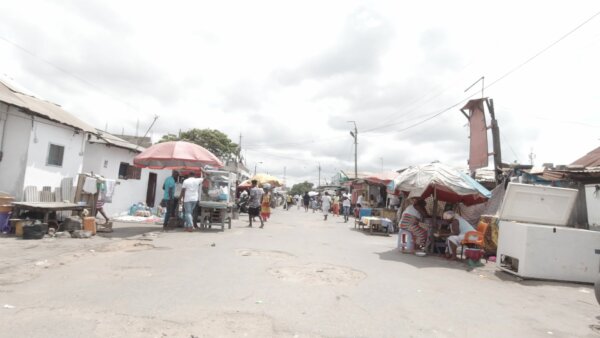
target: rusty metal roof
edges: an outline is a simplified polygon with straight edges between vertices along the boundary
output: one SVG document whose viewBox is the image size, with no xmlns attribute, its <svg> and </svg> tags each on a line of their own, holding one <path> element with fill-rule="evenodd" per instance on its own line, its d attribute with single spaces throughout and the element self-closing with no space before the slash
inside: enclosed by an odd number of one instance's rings
<svg viewBox="0 0 600 338">
<path fill-rule="evenodd" d="M 0 101 L 23 109 L 25 113 L 26 113 L 38 116 L 87 132 L 96 133 L 96 129 L 90 125 L 77 118 L 77 117 L 61 108 L 59 105 L 28 95 L 18 91 L 0 80 Z"/>
<path fill-rule="evenodd" d="M 133 151 L 139 153 L 145 150 L 146 148 L 127 141 L 107 132 L 97 129 L 96 129 L 95 135 L 90 137 L 89 140 L 90 143 L 95 143 L 104 144 L 121 148 Z"/>
<path fill-rule="evenodd" d="M 572 165 L 580 165 L 586 167 L 593 167 L 600 166 L 600 147 L 598 147 L 590 152 L 584 156 L 573 162 Z"/>
</svg>

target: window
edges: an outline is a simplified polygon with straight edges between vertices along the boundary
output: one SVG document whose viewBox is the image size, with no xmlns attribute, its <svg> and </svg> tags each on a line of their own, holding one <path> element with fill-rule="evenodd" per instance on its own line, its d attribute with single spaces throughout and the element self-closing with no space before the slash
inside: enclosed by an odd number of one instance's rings
<svg viewBox="0 0 600 338">
<path fill-rule="evenodd" d="M 141 168 L 138 168 L 129 164 L 125 162 L 121 162 L 119 167 L 119 171 L 118 175 L 119 179 L 138 179 L 138 181 L 141 177 Z"/>
<path fill-rule="evenodd" d="M 57 145 L 53 144 L 49 144 L 49 148 L 46 165 L 62 167 L 64 154 L 64 146 Z"/>
</svg>

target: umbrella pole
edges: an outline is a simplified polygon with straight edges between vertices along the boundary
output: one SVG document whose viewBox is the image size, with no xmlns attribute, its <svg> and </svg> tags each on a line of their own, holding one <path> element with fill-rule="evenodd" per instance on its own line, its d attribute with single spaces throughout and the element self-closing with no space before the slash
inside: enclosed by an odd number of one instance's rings
<svg viewBox="0 0 600 338">
<path fill-rule="evenodd" d="M 434 199 L 433 204 L 431 229 L 429 233 L 429 244 L 428 251 L 433 254 L 434 244 L 434 234 L 437 230 L 437 212 L 438 206 L 437 191 L 435 185 L 433 195 Z"/>
</svg>

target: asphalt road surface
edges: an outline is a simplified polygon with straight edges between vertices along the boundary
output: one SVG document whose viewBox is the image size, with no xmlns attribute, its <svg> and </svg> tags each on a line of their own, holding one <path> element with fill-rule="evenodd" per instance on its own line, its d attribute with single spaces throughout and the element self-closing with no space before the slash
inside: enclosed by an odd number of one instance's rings
<svg viewBox="0 0 600 338">
<path fill-rule="evenodd" d="M 293 209 L 289 211 L 276 209 L 264 229 L 247 228 L 246 215 L 225 231 L 184 232 L 180 231 L 162 232 L 160 226 L 120 223 L 109 236 L 89 239 L 48 239 L 28 241 L 0 237 L 0 337 L 379 337 L 599 337 L 600 310 L 590 285 L 520 280 L 496 270 L 492 263 L 470 271 L 466 264 L 431 256 L 421 258 L 395 251 L 397 236 L 372 236 L 353 229 L 353 220 L 346 224 L 339 218 L 322 219 L 322 214 Z"/>
</svg>

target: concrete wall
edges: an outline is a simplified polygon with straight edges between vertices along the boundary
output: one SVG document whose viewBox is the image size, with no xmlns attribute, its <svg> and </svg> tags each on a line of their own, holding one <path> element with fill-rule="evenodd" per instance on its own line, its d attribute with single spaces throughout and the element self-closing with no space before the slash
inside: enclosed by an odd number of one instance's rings
<svg viewBox="0 0 600 338">
<path fill-rule="evenodd" d="M 133 163 L 133 159 L 137 153 L 124 149 L 103 144 L 93 143 L 88 143 L 84 157 L 83 172 L 89 173 L 90 172 L 101 175 L 108 179 L 115 179 L 119 184 L 116 186 L 112 203 L 106 203 L 104 207 L 106 213 L 110 217 L 127 212 L 132 204 L 146 201 L 146 197 L 149 177 L 149 173 L 157 173 L 157 180 L 155 206 L 157 206 L 162 198 L 162 184 L 166 177 L 170 175 L 170 170 L 156 170 L 142 169 L 140 179 L 119 179 L 118 175 L 120 163 L 125 162 L 131 164 Z"/>
<path fill-rule="evenodd" d="M 44 186 L 59 187 L 62 179 L 66 177 L 73 177 L 76 184 L 76 175 L 82 171 L 83 158 L 83 154 L 85 150 L 85 133 L 81 132 L 76 133 L 74 129 L 70 127 L 39 118 L 36 118 L 31 131 L 29 139 L 29 147 L 25 177 L 24 183 L 24 187 L 31 186 L 37 186 L 39 191 Z M 49 148 L 51 143 L 57 145 L 64 146 L 64 151 L 63 162 L 61 166 L 56 166 L 47 164 Z"/>
<path fill-rule="evenodd" d="M 31 117 L 18 111 L 15 107 L 0 102 L 0 139 L 2 143 L 1 147 L 3 154 L 0 164 L 0 190 L 15 196 L 17 200 L 21 200 L 24 184 L 30 138 L 32 127 Z"/>
</svg>

